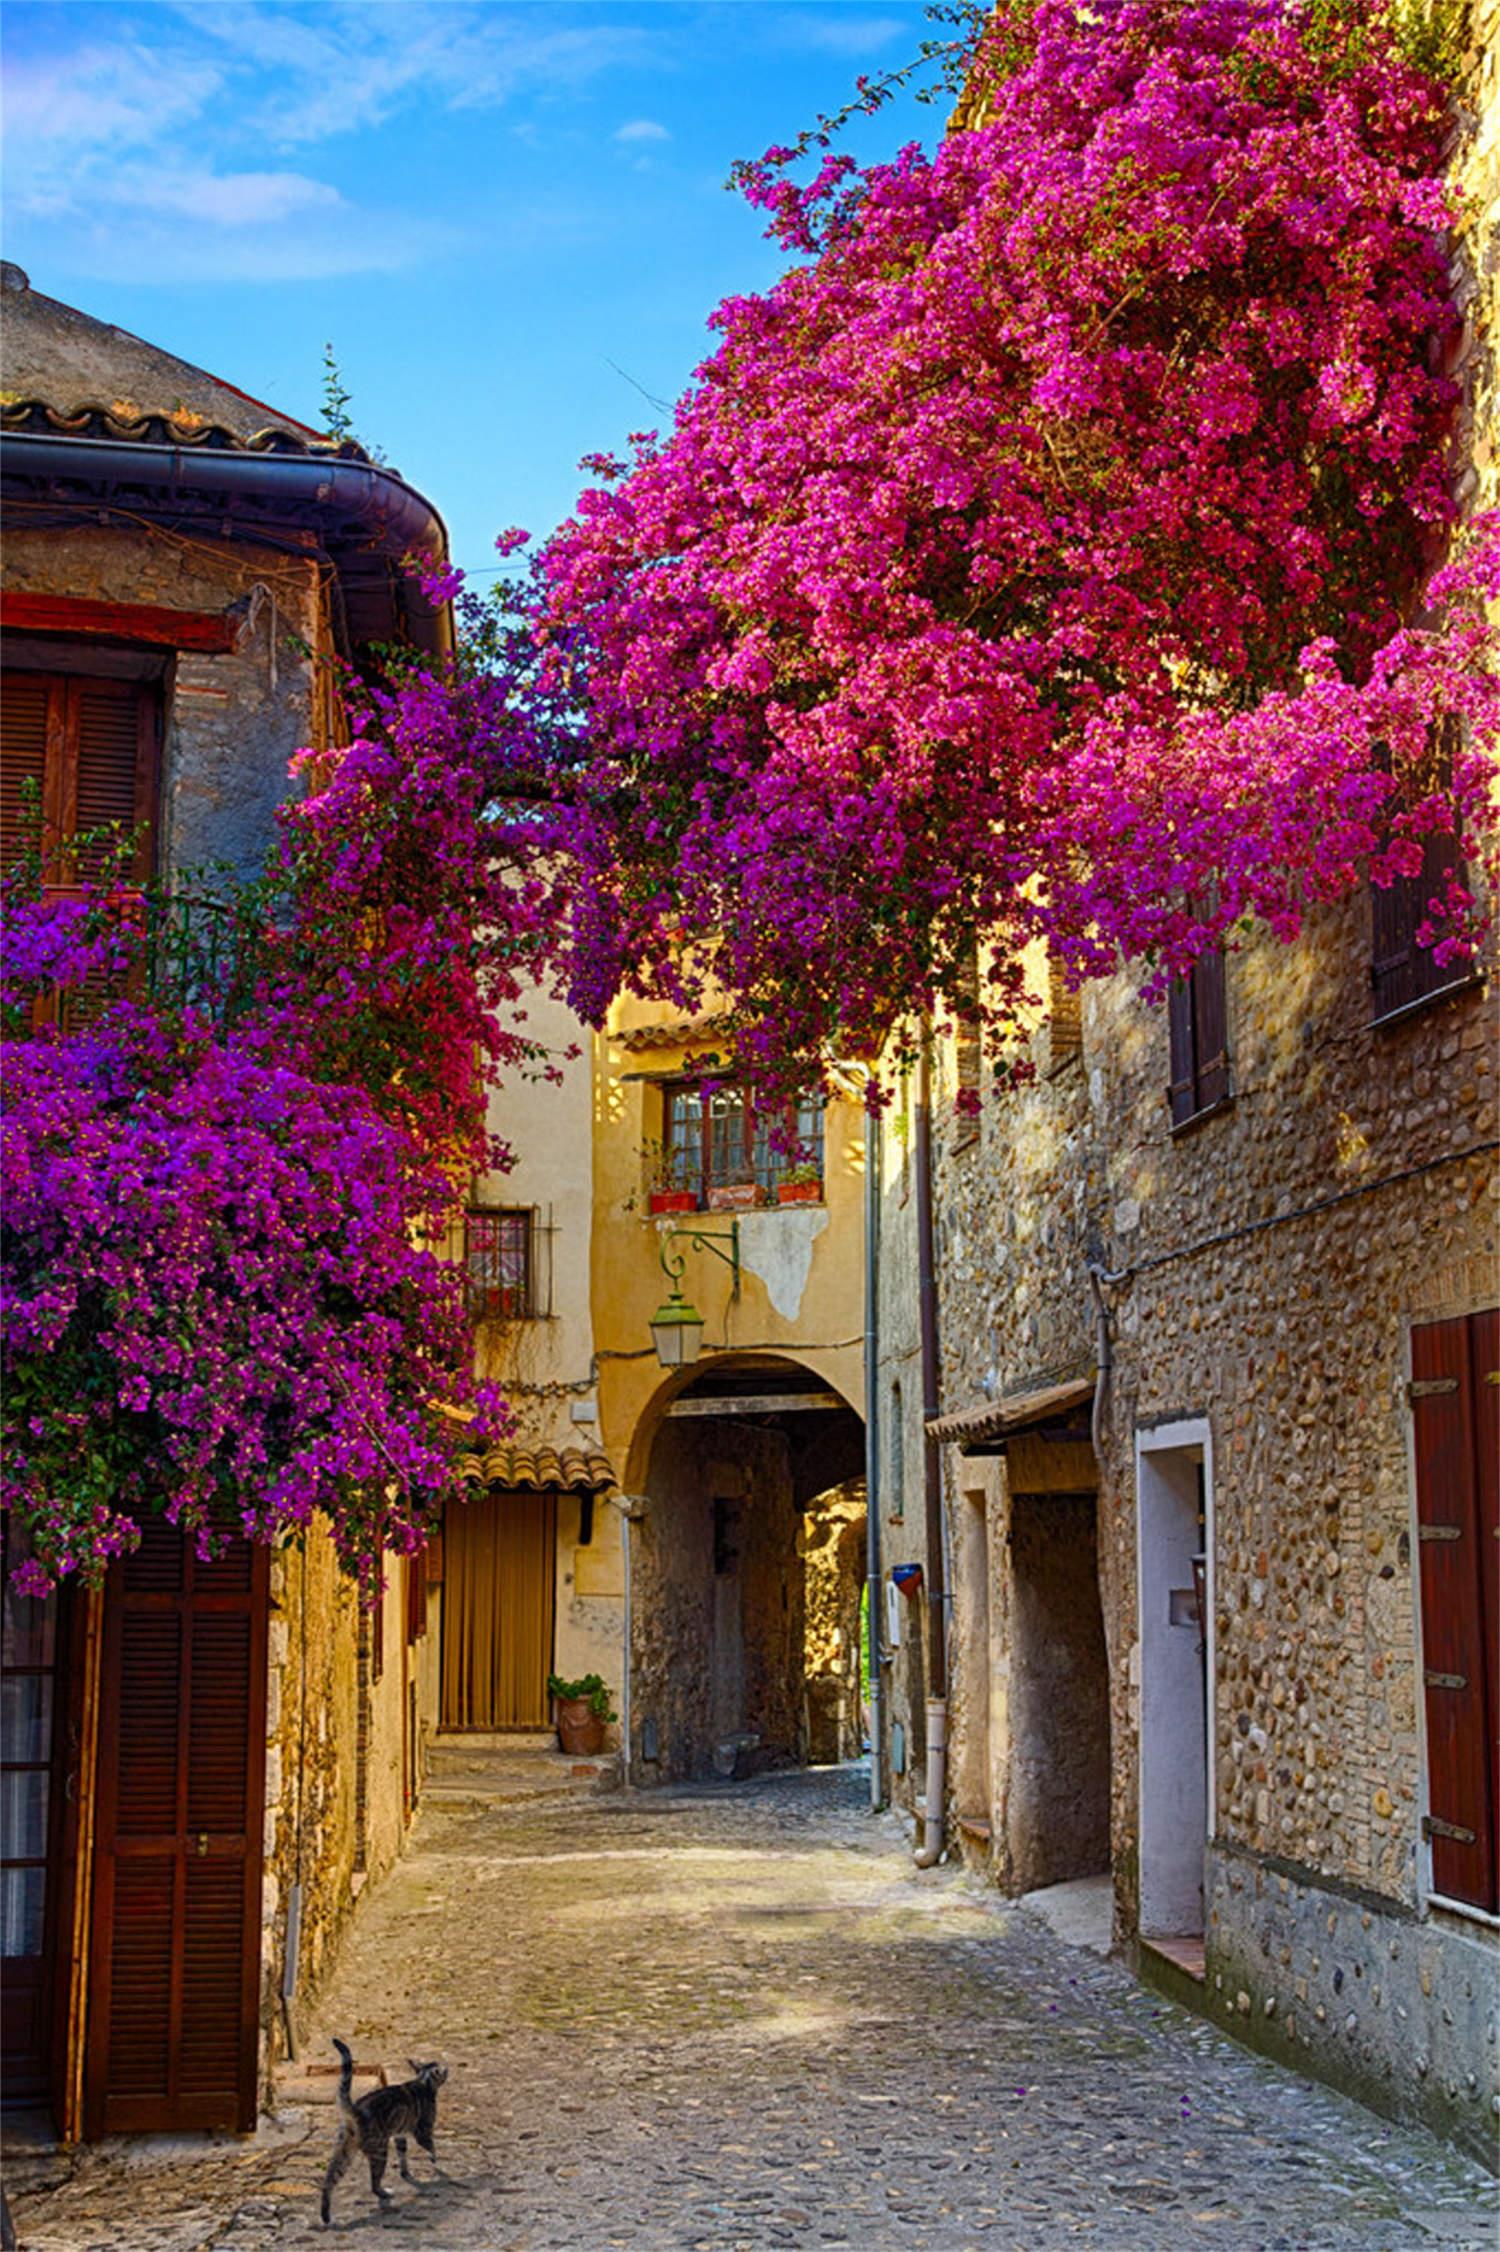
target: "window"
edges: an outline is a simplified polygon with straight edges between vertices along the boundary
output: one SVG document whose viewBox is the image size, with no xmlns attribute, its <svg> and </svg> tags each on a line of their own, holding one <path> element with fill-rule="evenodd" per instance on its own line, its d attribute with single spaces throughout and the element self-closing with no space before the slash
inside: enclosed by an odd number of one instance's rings
<svg viewBox="0 0 1500 2252">
<path fill-rule="evenodd" d="M 143 884 L 153 868 L 150 828 L 156 813 L 157 694 L 154 687 L 134 680 L 7 670 L 0 685 L 0 851 L 8 864 L 23 839 L 23 785 L 33 783 L 39 799 L 45 846 L 44 872 L 49 883 L 60 886 L 87 880 L 99 865 L 102 853 L 87 854 L 79 865 L 59 848 L 72 836 L 117 822 L 126 830 L 145 825 L 129 874 Z"/>
<path fill-rule="evenodd" d="M 1216 947 L 1199 957 L 1188 976 L 1174 980 L 1169 990 L 1170 1084 L 1171 1125 L 1176 1128 L 1228 1101 L 1229 1093 L 1225 960 L 1222 950 Z"/>
<path fill-rule="evenodd" d="M 1462 958 L 1439 965 L 1432 947 L 1417 944 L 1416 931 L 1430 918 L 1430 902 L 1444 891 L 1448 877 L 1459 863 L 1454 835 L 1435 831 L 1424 840 L 1422 867 L 1417 876 L 1396 878 L 1387 886 L 1371 885 L 1373 1021 L 1377 1023 L 1469 982 L 1473 976 L 1472 964 Z M 1444 789 L 1452 780 L 1452 745 L 1445 737 L 1433 749 L 1432 789 Z"/>
<path fill-rule="evenodd" d="M 1500 1311 L 1416 1326 L 1412 1332 L 1411 1412 L 1413 1421 L 1428 1810 L 1421 1825 L 1430 1849 L 1431 1889 L 1446 1900 L 1500 1913 L 1500 1591 L 1496 1545 L 1500 1518 Z"/>
<path fill-rule="evenodd" d="M 1082 996 L 1079 988 L 1070 985 L 1061 962 L 1054 956 L 1049 956 L 1047 967 L 1045 1046 L 1044 1070 L 1051 1075 L 1080 1054 L 1082 1047 Z"/>
<path fill-rule="evenodd" d="M 7 669 L 0 681 L 0 859 L 8 866 L 23 847 L 38 841 L 27 814 L 33 803 L 41 819 L 42 876 L 47 889 L 59 895 L 99 877 L 110 866 L 108 845 L 102 843 L 79 855 L 65 850 L 70 838 L 117 823 L 122 832 L 139 831 L 132 859 L 123 873 L 128 884 L 145 885 L 153 871 L 160 700 L 157 684 L 134 679 Z M 65 1023 L 84 1022 L 107 998 L 103 981 L 68 995 Z"/>
<path fill-rule="evenodd" d="M 902 1387 L 898 1378 L 892 1382 L 890 1396 L 889 1501 L 888 1516 L 895 1522 L 904 1518 L 905 1440 Z"/>
<path fill-rule="evenodd" d="M 475 1319 L 511 1321 L 534 1318 L 536 1311 L 534 1239 L 536 1212 L 528 1208 L 472 1210 L 466 1215 L 465 1264 L 470 1310 Z"/>
<path fill-rule="evenodd" d="M 692 1192 L 701 1206 L 714 1190 L 743 1190 L 748 1197 L 771 1197 L 795 1167 L 815 1166 L 821 1180 L 824 1132 L 822 1099 L 808 1096 L 780 1111 L 756 1110 L 747 1089 L 733 1082 L 720 1082 L 708 1087 L 684 1085 L 666 1089 L 663 1143 L 666 1151 L 666 1187 Z"/>
</svg>

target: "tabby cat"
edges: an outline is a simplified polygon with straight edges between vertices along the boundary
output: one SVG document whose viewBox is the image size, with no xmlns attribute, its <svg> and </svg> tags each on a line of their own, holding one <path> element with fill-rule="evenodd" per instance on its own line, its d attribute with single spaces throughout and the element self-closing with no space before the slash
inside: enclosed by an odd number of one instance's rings
<svg viewBox="0 0 1500 2252">
<path fill-rule="evenodd" d="M 382 2185 L 390 2141 L 394 2138 L 401 2177 L 412 2180 L 407 2161 L 408 2134 L 437 2164 L 433 2137 L 437 2092 L 448 2076 L 447 2067 L 437 2062 L 418 2063 L 409 2059 L 414 2077 L 405 2083 L 376 2089 L 352 2101 L 353 2057 L 347 2045 L 336 2037 L 332 2043 L 342 2059 L 338 2086 L 339 2138 L 324 2178 L 321 2202 L 322 2223 L 329 2225 L 331 2193 L 359 2151 L 368 2161 L 372 2191 L 383 2206 L 392 2200 Z"/>
</svg>

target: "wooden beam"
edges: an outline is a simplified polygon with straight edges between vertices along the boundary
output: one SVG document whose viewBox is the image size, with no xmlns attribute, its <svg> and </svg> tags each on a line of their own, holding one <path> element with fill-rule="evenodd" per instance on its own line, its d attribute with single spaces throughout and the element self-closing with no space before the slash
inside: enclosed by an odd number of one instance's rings
<svg viewBox="0 0 1500 2252">
<path fill-rule="evenodd" d="M 180 610 L 156 605 L 121 603 L 8 589 L 0 591 L 0 628 L 11 631 L 47 631 L 96 637 L 105 636 L 134 642 L 214 653 L 227 653 L 235 648 L 239 622 L 222 613 Z"/>
<path fill-rule="evenodd" d="M 847 1404 L 832 1391 L 802 1393 L 687 1397 L 670 1402 L 665 1412 L 668 1417 L 705 1417 L 839 1409 Z"/>
</svg>

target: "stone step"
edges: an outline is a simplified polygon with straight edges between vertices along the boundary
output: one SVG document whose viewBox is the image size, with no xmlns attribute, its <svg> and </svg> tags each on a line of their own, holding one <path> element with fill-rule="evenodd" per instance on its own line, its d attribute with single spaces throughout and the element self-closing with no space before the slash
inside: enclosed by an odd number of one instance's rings
<svg viewBox="0 0 1500 2252">
<path fill-rule="evenodd" d="M 429 1756 L 452 1752 L 466 1757 L 499 1753 L 556 1752 L 559 1738 L 553 1728 L 537 1730 L 510 1730 L 494 1732 L 468 1731 L 436 1731 L 430 1739 Z"/>
<path fill-rule="evenodd" d="M 620 1787 L 621 1769 L 618 1755 L 605 1754 L 594 1758 L 575 1758 L 553 1750 L 484 1757 L 430 1759 L 424 1800 L 439 1805 L 502 1805 L 591 1795 Z"/>
</svg>

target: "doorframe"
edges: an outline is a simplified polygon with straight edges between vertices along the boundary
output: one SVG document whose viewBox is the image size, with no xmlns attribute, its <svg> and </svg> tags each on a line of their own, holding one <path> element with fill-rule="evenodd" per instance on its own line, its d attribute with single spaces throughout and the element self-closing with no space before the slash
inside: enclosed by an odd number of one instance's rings
<svg viewBox="0 0 1500 2252">
<path fill-rule="evenodd" d="M 1204 1649 L 1205 1849 L 1216 1833 L 1216 1654 L 1217 1513 L 1212 1424 L 1207 1417 L 1192 1417 L 1137 1428 L 1135 1452 L 1136 1510 L 1136 1624 L 1138 1657 L 1137 1802 L 1137 1845 L 1140 1874 L 1137 1905 L 1137 1929 L 1148 1942 L 1151 1935 L 1140 1930 L 1144 1882 L 1145 1811 L 1148 1756 L 1144 1713 L 1146 1658 L 1143 1475 L 1150 1455 L 1200 1450 L 1203 1474 L 1205 1582 L 1203 1632 Z"/>
</svg>

